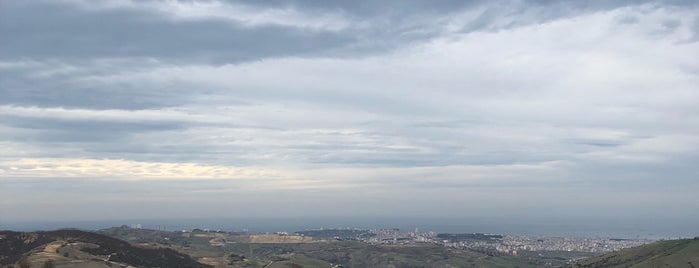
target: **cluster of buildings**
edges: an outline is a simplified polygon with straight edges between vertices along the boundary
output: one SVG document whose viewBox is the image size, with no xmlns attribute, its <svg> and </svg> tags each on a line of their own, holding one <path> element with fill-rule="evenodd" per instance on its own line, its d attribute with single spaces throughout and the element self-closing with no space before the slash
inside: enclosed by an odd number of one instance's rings
<svg viewBox="0 0 699 268">
<path fill-rule="evenodd" d="M 356 240 L 372 244 L 395 244 L 430 243 L 442 245 L 448 247 L 473 250 L 480 252 L 515 255 L 523 251 L 564 251 L 571 252 L 604 253 L 654 242 L 654 240 L 642 239 L 624 239 L 577 237 L 553 237 L 500 235 L 475 233 L 471 234 L 438 234 L 432 231 L 424 232 L 403 230 L 396 228 L 361 230 L 362 229 L 330 229 L 308 230 L 291 234 L 283 232 L 260 234 L 244 234 L 237 233 L 220 242 L 212 240 L 212 244 L 222 245 L 228 242 L 277 243 L 307 243 L 315 241 L 325 241 L 323 237 L 342 240 L 347 239 Z M 190 232 L 186 230 L 181 230 L 188 236 L 198 236 L 214 238 L 224 237 L 220 230 L 214 231 L 207 229 L 195 229 Z M 132 224 L 130 228 L 141 229 L 141 224 Z"/>
<path fill-rule="evenodd" d="M 366 238 L 361 240 L 368 243 L 377 244 L 407 244 L 417 242 L 434 242 L 436 238 L 437 234 L 433 232 L 420 233 L 417 228 L 415 231 L 409 231 L 401 230 L 397 228 L 393 228 L 389 229 L 375 229 L 369 230 L 369 233 L 373 234 L 373 236 Z"/>
<path fill-rule="evenodd" d="M 369 231 L 373 236 L 360 239 L 364 242 L 375 244 L 399 244 L 422 243 L 434 243 L 449 247 L 483 251 L 494 252 L 505 254 L 517 255 L 518 251 L 558 251 L 600 253 L 610 252 L 626 248 L 638 246 L 652 242 L 654 240 L 640 239 L 587 238 L 581 237 L 550 237 L 528 236 L 515 236 L 509 235 L 503 236 L 483 235 L 488 239 L 465 239 L 456 241 L 443 239 L 433 232 L 428 232 L 420 233 L 417 229 L 414 231 L 407 231 L 394 228 L 390 229 L 374 229 Z"/>
<path fill-rule="evenodd" d="M 638 246 L 652 242 L 652 240 L 638 239 L 622 239 L 600 238 L 568 237 L 542 237 L 520 236 L 504 236 L 498 243 L 496 249 L 501 252 L 508 253 L 516 253 L 517 250 L 538 251 L 574 251 L 579 252 L 602 253 L 619 250 L 625 248 Z"/>
</svg>

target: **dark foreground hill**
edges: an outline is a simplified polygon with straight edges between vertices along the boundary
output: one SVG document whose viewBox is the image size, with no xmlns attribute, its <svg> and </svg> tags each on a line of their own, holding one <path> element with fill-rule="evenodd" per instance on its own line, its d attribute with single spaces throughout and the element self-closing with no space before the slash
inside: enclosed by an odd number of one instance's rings
<svg viewBox="0 0 699 268">
<path fill-rule="evenodd" d="M 582 260 L 570 266 L 575 268 L 582 267 L 632 267 L 636 268 L 651 267 L 680 267 L 699 268 L 699 239 L 670 240 L 657 242 L 637 247 L 622 250 Z"/>
<path fill-rule="evenodd" d="M 23 233 L 10 231 L 0 231 L 0 267 L 52 267 L 125 267 L 129 266 L 144 267 L 211 267 L 197 262 L 187 255 L 168 248 L 152 248 L 136 247 L 125 241 L 99 234 L 77 230 L 59 230 L 55 231 Z"/>
</svg>

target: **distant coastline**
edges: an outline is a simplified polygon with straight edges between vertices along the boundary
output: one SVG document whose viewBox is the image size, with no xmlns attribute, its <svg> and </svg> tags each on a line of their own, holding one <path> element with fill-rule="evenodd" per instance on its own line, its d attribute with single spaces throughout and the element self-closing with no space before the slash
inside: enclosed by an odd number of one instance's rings
<svg viewBox="0 0 699 268">
<path fill-rule="evenodd" d="M 0 221 L 0 230 L 25 231 L 50 230 L 65 228 L 76 228 L 86 230 L 95 230 L 124 225 L 140 224 L 143 228 L 171 230 L 189 230 L 197 228 L 207 228 L 212 230 L 233 231 L 270 232 L 291 232 L 309 229 L 328 228 L 400 228 L 406 230 L 421 229 L 419 230 L 449 233 L 487 233 L 511 235 L 559 237 L 595 237 L 641 239 L 666 239 L 691 238 L 699 235 L 697 227 L 699 223 L 689 221 L 685 224 L 677 224 L 671 225 L 646 223 L 633 226 L 606 226 L 601 222 L 597 224 L 584 223 L 572 224 L 570 222 L 530 223 L 495 222 L 491 220 L 478 222 L 477 220 L 461 221 L 450 219 L 442 220 L 436 219 L 431 222 L 425 219 L 372 219 L 368 218 L 338 219 L 322 219 L 318 218 L 306 219 L 262 218 L 228 219 L 220 218 L 218 219 L 136 219 L 114 220 L 80 221 L 64 221 L 10 222 Z"/>
</svg>

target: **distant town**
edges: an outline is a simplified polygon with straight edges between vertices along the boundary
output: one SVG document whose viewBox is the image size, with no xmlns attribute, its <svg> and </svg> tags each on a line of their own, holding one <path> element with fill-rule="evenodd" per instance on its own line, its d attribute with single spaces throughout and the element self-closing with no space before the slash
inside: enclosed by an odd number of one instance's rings
<svg viewBox="0 0 699 268">
<path fill-rule="evenodd" d="M 139 223 L 91 231 L 72 229 L 32 232 L 0 231 L 0 267 L 179 267 L 220 268 L 329 267 L 339 268 L 348 267 L 601 267 L 615 262 L 627 268 L 632 264 L 652 257 L 664 267 L 681 267 L 677 264 L 697 263 L 699 249 L 699 238 L 655 241 L 643 239 L 523 236 L 483 233 L 438 233 L 433 231 L 407 230 L 396 228 L 363 229 L 357 228 L 310 229 L 293 232 L 274 232 L 226 231 L 201 228 L 169 230 L 161 225 L 151 229 Z M 650 252 L 664 252 L 658 259 L 643 252 Z"/>
<path fill-rule="evenodd" d="M 220 230 L 198 229 L 178 230 L 183 236 L 208 237 L 212 246 L 223 246 L 229 243 L 240 242 L 240 236 L 250 237 L 244 242 L 271 243 L 300 243 L 351 240 L 372 244 L 403 245 L 422 243 L 438 244 L 445 247 L 470 250 L 490 254 L 503 254 L 516 255 L 522 251 L 536 252 L 541 251 L 579 252 L 590 253 L 604 253 L 651 243 L 657 241 L 653 239 L 633 239 L 590 237 L 557 237 L 506 235 L 481 233 L 439 233 L 431 231 L 422 232 L 417 229 L 411 230 L 404 230 L 397 228 L 373 229 L 347 228 L 312 229 L 299 231 L 293 233 L 283 232 L 266 232 L 262 233 L 250 232 L 246 229 L 238 232 L 225 232 Z M 142 229 L 142 224 L 132 224 L 127 227 L 134 229 Z M 157 230 L 164 231 L 163 227 L 157 227 Z"/>
<path fill-rule="evenodd" d="M 456 234 L 428 232 L 410 231 L 403 230 L 396 228 L 390 229 L 372 229 L 368 230 L 352 229 L 331 229 L 326 231 L 346 234 L 366 232 L 359 236 L 334 236 L 333 239 L 353 239 L 372 244 L 396 244 L 429 243 L 439 244 L 448 247 L 485 252 L 495 251 L 499 253 L 517 255 L 518 251 L 569 251 L 595 253 L 603 253 L 650 243 L 656 241 L 648 239 L 627 239 L 605 238 L 524 236 L 475 233 Z M 311 234 L 317 236 L 327 230 L 309 230 L 297 232 L 297 234 Z"/>
</svg>

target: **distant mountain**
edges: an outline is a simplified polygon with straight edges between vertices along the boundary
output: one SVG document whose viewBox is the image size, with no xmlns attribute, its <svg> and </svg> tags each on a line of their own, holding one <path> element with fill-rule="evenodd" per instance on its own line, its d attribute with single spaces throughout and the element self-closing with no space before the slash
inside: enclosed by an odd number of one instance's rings
<svg viewBox="0 0 699 268">
<path fill-rule="evenodd" d="M 107 236 L 95 233 L 71 229 L 43 232 L 25 232 L 0 231 L 0 267 L 12 266 L 23 267 L 126 267 L 130 266 L 143 267 L 211 267 L 204 264 L 199 263 L 187 255 L 168 248 L 153 247 L 149 248 L 134 246 L 127 242 Z"/>
<path fill-rule="evenodd" d="M 590 267 L 631 267 L 635 268 L 652 267 L 680 267 L 699 268 L 699 238 L 694 239 L 672 240 L 661 241 L 637 247 L 625 249 L 618 251 L 582 260 L 570 266 L 575 268 Z"/>
</svg>

